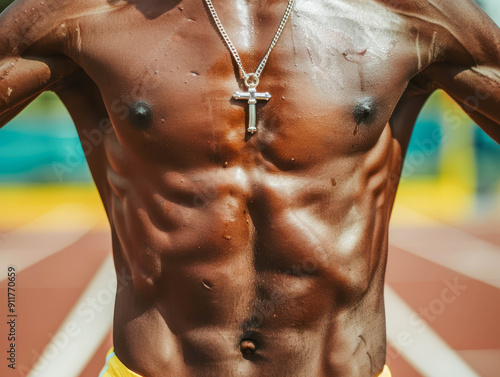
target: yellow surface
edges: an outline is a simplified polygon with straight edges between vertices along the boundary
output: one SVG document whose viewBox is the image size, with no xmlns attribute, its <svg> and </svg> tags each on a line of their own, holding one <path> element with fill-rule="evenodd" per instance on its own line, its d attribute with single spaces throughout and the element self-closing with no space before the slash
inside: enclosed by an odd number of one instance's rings
<svg viewBox="0 0 500 377">
<path fill-rule="evenodd" d="M 65 219 L 69 216 L 74 217 L 79 215 L 86 221 L 91 221 L 95 222 L 96 226 L 104 228 L 108 227 L 107 219 L 96 188 L 92 185 L 77 185 L 71 186 L 45 185 L 37 186 L 31 185 L 29 186 L 4 186 L 0 187 L 0 229 L 13 229 L 27 224 L 38 218 L 57 207 L 59 208 L 58 213 L 60 213 L 59 225 L 63 230 L 66 224 Z M 44 225 L 52 228 L 54 223 Z"/>
<path fill-rule="evenodd" d="M 405 207 L 430 217 L 450 224 L 464 221 L 473 212 L 475 201 L 473 193 L 468 185 L 464 185 L 459 181 L 451 180 L 446 181 L 437 179 L 422 180 L 407 182 L 403 182 L 399 187 L 394 210 L 392 216 L 392 223 L 401 223 L 415 226 L 413 217 L 407 217 L 400 208 Z"/>
</svg>

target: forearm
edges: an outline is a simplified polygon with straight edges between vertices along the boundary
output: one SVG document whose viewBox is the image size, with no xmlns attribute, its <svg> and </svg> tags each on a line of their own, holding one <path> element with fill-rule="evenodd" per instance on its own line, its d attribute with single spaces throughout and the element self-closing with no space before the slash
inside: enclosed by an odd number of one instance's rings
<svg viewBox="0 0 500 377">
<path fill-rule="evenodd" d="M 66 49 L 71 46 L 65 25 L 68 18 L 73 16 L 73 9 L 80 3 L 67 0 L 46 0 L 42 2 L 35 0 L 16 0 L 7 10 L 0 15 L 0 127 L 14 117 L 42 92 L 50 89 L 59 81 L 79 68 L 72 60 L 66 57 L 67 53 Z"/>
<path fill-rule="evenodd" d="M 500 143 L 500 67 L 493 64 L 486 66 L 469 68 L 453 67 L 446 64 L 438 64 L 433 70 L 432 76 L 434 79 L 435 87 L 440 88 L 447 92 L 466 112 L 476 123 L 496 141 Z"/>
<path fill-rule="evenodd" d="M 2 126 L 14 117 L 42 92 L 49 89 L 60 80 L 78 69 L 78 66 L 69 59 L 65 57 L 55 57 L 31 59 L 30 58 L 15 58 L 5 59 L 0 68 L 0 127 Z"/>
</svg>

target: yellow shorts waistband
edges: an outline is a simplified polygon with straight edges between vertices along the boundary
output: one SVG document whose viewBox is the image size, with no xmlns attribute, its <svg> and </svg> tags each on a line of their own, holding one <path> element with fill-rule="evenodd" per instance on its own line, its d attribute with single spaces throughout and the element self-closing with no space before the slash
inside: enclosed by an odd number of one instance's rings
<svg viewBox="0 0 500 377">
<path fill-rule="evenodd" d="M 142 376 L 128 369 L 118 358 L 115 354 L 112 347 L 108 352 L 106 358 L 106 364 L 100 373 L 98 377 L 142 377 Z M 385 365 L 383 372 L 379 377 L 392 377 L 389 368 Z"/>
<path fill-rule="evenodd" d="M 142 377 L 142 376 L 128 369 L 118 358 L 115 354 L 114 349 L 115 348 L 111 348 L 108 352 L 106 358 L 106 363 L 99 375 L 99 377 Z"/>
<path fill-rule="evenodd" d="M 381 373 L 379 377 L 391 377 L 391 373 L 387 365 L 384 368 L 383 372 Z"/>
</svg>

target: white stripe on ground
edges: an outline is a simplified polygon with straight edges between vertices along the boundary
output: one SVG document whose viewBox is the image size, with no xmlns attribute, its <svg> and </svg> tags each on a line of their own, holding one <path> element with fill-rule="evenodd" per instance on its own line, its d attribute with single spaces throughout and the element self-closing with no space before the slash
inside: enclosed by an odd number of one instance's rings
<svg viewBox="0 0 500 377">
<path fill-rule="evenodd" d="M 73 244 L 91 230 L 96 223 L 96 218 L 88 211 L 86 207 L 78 204 L 70 203 L 66 203 L 57 206 L 34 220 L 18 228 L 5 236 L 0 244 L 0 266 L 15 265 L 17 273 L 56 253 Z M 0 279 L 5 279 L 4 275 Z"/>
<path fill-rule="evenodd" d="M 114 300 L 116 289 L 116 276 L 114 271 L 111 253 L 106 259 L 58 330 L 37 361 L 28 377 L 78 377 L 86 367 L 112 327 Z"/>
<path fill-rule="evenodd" d="M 480 377 L 439 335 L 434 332 L 432 328 L 397 295 L 390 287 L 386 286 L 385 293 L 387 324 L 387 331 L 388 339 L 392 346 L 397 349 L 399 354 L 405 358 L 423 377 Z M 387 362 L 390 368 L 391 361 L 395 356 L 389 352 Z"/>
<path fill-rule="evenodd" d="M 389 243 L 427 260 L 500 289 L 500 247 L 466 233 L 406 208 L 400 208 L 406 217 L 411 217 L 420 226 L 405 227 L 395 226 L 390 229 Z"/>
</svg>

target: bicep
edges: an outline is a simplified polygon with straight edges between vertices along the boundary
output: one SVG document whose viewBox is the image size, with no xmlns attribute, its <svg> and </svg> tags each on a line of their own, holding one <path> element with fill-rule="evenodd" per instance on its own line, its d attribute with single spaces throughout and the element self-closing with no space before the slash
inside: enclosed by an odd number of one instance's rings
<svg viewBox="0 0 500 377">
<path fill-rule="evenodd" d="M 18 113 L 30 102 L 42 92 L 48 90 L 61 79 L 78 69 L 77 65 L 70 59 L 66 57 L 60 48 L 62 44 L 55 26 L 58 16 L 58 11 L 50 18 L 34 11 L 30 14 L 24 9 L 36 4 L 33 0 L 27 0 L 16 2 L 0 15 L 0 127 Z M 36 2 L 38 11 L 41 3 Z M 50 0 L 46 4 L 52 4 Z"/>
<path fill-rule="evenodd" d="M 59 56 L 54 57 L 30 58 L 12 57 L 0 60 L 0 114 L 3 120 L 6 113 L 18 110 L 18 112 L 32 100 L 36 98 L 40 93 L 46 90 L 50 90 L 52 86 L 65 77 L 78 69 L 78 66 L 67 57 Z"/>
<path fill-rule="evenodd" d="M 447 25 L 446 31 L 448 36 L 442 50 L 441 59 L 430 66 L 424 71 L 424 75 L 432 82 L 435 89 L 442 89 L 452 97 L 468 114 L 477 124 L 492 136 L 495 140 L 500 142 L 500 110 L 498 106 L 500 102 L 500 29 L 479 7 L 470 0 L 460 0 L 456 6 L 453 14 L 442 14 L 442 18 L 453 18 L 453 22 L 441 22 Z"/>
<path fill-rule="evenodd" d="M 452 97 L 476 123 L 496 141 L 500 143 L 500 66 L 484 66 L 466 67 L 454 66 L 450 64 L 441 63 L 431 68 L 434 83 L 437 87 L 442 89 Z"/>
</svg>

